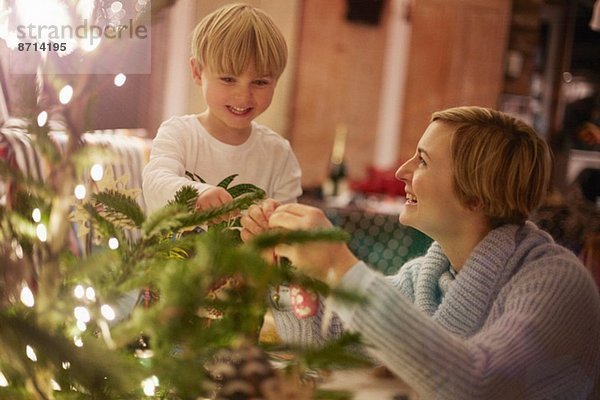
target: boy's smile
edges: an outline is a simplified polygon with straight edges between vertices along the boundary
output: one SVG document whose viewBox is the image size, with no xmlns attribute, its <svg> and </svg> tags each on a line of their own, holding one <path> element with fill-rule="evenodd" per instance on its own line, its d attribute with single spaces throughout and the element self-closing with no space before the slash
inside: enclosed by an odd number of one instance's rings
<svg viewBox="0 0 600 400">
<path fill-rule="evenodd" d="M 200 68 L 195 59 L 191 59 L 192 75 L 196 84 L 201 87 L 208 108 L 199 117 L 200 121 L 212 136 L 228 144 L 240 144 L 245 142 L 250 134 L 252 121 L 264 112 L 269 106 L 272 100 L 277 81 L 274 77 L 266 76 L 259 76 L 256 71 L 252 62 L 240 75 L 224 73 L 215 73 L 207 68 Z"/>
<path fill-rule="evenodd" d="M 237 115 L 243 115 L 248 113 L 252 110 L 251 106 L 250 108 L 238 108 L 233 106 L 229 106 L 227 107 L 231 110 L 230 111 Z"/>
</svg>

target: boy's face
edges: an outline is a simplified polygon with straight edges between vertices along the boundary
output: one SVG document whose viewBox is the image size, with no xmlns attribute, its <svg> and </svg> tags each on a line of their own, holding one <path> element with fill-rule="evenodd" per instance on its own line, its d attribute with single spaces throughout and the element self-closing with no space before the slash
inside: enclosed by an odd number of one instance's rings
<svg viewBox="0 0 600 400">
<path fill-rule="evenodd" d="M 207 117 L 203 121 L 211 134 L 233 134 L 238 133 L 249 134 L 251 122 L 268 108 L 272 100 L 277 81 L 278 80 L 270 76 L 258 76 L 252 63 L 241 75 L 236 76 L 231 74 L 221 73 L 215 73 L 207 68 L 201 68 L 193 57 L 191 61 L 192 75 L 196 84 L 201 86 L 208 110 L 203 114 Z"/>
</svg>

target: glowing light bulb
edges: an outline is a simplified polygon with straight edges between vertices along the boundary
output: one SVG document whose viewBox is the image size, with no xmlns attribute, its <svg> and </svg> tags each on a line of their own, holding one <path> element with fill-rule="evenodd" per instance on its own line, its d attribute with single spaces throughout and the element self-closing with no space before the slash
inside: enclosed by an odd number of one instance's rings
<svg viewBox="0 0 600 400">
<path fill-rule="evenodd" d="M 74 312 L 75 318 L 79 321 L 86 323 L 90 321 L 91 317 L 87 308 L 80 306 L 76 307 L 75 306 Z"/>
<path fill-rule="evenodd" d="M 90 174 L 91 178 L 95 181 L 99 181 L 103 178 L 104 170 L 103 166 L 99 164 L 95 164 L 91 167 Z"/>
<path fill-rule="evenodd" d="M 22 259 L 24 255 L 23 249 L 21 245 L 15 240 L 13 243 L 13 247 L 15 254 L 18 259 Z"/>
<path fill-rule="evenodd" d="M 5 38 L 8 49 L 9 48 L 13 50 L 17 48 L 20 41 L 17 36 L 16 33 L 8 33 L 6 38 Z"/>
<path fill-rule="evenodd" d="M 65 361 L 63 362 L 62 363 L 62 368 L 66 370 L 70 368 L 70 362 L 66 361 Z"/>
<path fill-rule="evenodd" d="M 159 381 L 157 377 L 156 376 L 152 376 L 142 381 L 141 386 L 142 384 L 143 391 L 146 396 L 154 396 L 155 394 L 156 387 L 159 386 Z"/>
<path fill-rule="evenodd" d="M 70 85 L 66 85 L 60 90 L 59 95 L 59 101 L 63 104 L 68 104 L 71 100 L 73 96 L 73 89 Z"/>
<path fill-rule="evenodd" d="M 108 245 L 110 249 L 115 250 L 119 247 L 119 242 L 117 238 L 111 237 L 108 241 Z"/>
<path fill-rule="evenodd" d="M 124 85 L 126 81 L 127 78 L 125 74 L 121 73 L 120 73 L 115 76 L 114 81 L 115 86 L 120 87 Z"/>
<path fill-rule="evenodd" d="M 50 379 L 50 384 L 51 388 L 55 391 L 61 391 L 62 389 L 60 385 L 53 379 Z"/>
<path fill-rule="evenodd" d="M 15 255 L 16 255 L 18 259 L 22 259 L 24 255 L 22 246 L 18 245 L 15 249 Z"/>
<path fill-rule="evenodd" d="M 47 230 L 45 225 L 43 224 L 38 224 L 36 228 L 36 232 L 38 239 L 42 242 L 46 242 L 47 240 Z"/>
<path fill-rule="evenodd" d="M 93 16 L 94 6 L 95 8 L 94 1 L 95 0 L 79 0 L 78 5 L 77 3 L 76 9 L 79 14 L 83 20 L 88 19 L 89 19 Z"/>
<path fill-rule="evenodd" d="M 37 123 L 39 127 L 43 127 L 46 123 L 48 119 L 48 113 L 45 111 L 43 111 L 39 113 L 37 117 Z"/>
<path fill-rule="evenodd" d="M 81 299 L 83 298 L 85 294 L 85 290 L 83 286 L 81 285 L 77 285 L 74 290 L 74 296 L 79 299 Z"/>
<path fill-rule="evenodd" d="M 85 332 L 87 328 L 87 324 L 81 321 L 77 321 L 76 325 L 80 332 Z"/>
<path fill-rule="evenodd" d="M 78 184 L 74 189 L 74 193 L 75 197 L 79 200 L 83 200 L 85 198 L 86 194 L 86 189 L 84 185 L 82 184 Z"/>
<path fill-rule="evenodd" d="M 117 13 L 122 10 L 123 6 L 123 4 L 119 1 L 115 1 L 111 4 L 110 8 L 113 13 Z"/>
<path fill-rule="evenodd" d="M 100 44 L 102 40 L 102 37 L 90 36 L 92 37 L 85 37 L 80 40 L 80 45 L 82 49 L 86 52 L 91 52 L 97 48 Z"/>
<path fill-rule="evenodd" d="M 95 290 L 94 291 L 93 287 L 87 287 L 85 291 L 85 296 L 88 300 L 93 301 L 97 300 L 96 299 Z"/>
<path fill-rule="evenodd" d="M 115 312 L 111 306 L 105 304 L 101 306 L 101 313 L 106 320 L 110 321 L 114 320 L 116 316 Z"/>
<path fill-rule="evenodd" d="M 39 223 L 41 220 L 41 212 L 39 208 L 35 208 L 32 212 L 32 218 L 34 222 Z"/>
<path fill-rule="evenodd" d="M 34 350 L 31 346 L 27 345 L 26 348 L 26 354 L 29 359 L 34 362 L 37 362 L 37 356 Z"/>
<path fill-rule="evenodd" d="M 83 347 L 83 342 L 80 336 L 74 336 L 73 339 L 74 343 L 76 347 Z"/>
<path fill-rule="evenodd" d="M 9 386 L 9 383 L 4 374 L 0 371 L 0 387 L 5 387 Z"/>
<path fill-rule="evenodd" d="M 20 299 L 22 303 L 26 306 L 30 308 L 34 306 L 35 303 L 35 299 L 33 293 L 29 287 L 25 285 L 22 289 L 20 295 Z"/>
</svg>

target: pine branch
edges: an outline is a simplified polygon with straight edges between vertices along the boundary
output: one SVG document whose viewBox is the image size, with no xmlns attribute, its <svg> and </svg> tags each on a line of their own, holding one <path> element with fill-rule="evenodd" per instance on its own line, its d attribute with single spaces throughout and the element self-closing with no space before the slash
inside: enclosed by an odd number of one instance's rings
<svg viewBox="0 0 600 400">
<path fill-rule="evenodd" d="M 32 195 L 42 198 L 50 197 L 52 193 L 51 189 L 43 182 L 27 177 L 19 170 L 8 165 L 5 160 L 0 160 L 0 177 L 5 178 L 7 182 L 11 182 L 19 187 L 27 188 L 27 192 Z"/>
<path fill-rule="evenodd" d="M 335 242 L 340 241 L 350 241 L 350 235 L 342 229 L 336 228 L 330 228 L 332 229 L 308 230 L 296 230 L 290 231 L 286 230 L 268 231 L 256 236 L 252 242 L 252 245 L 258 249 L 272 248 L 280 244 L 299 244 L 317 241 L 331 241 Z"/>
<path fill-rule="evenodd" d="M 48 124 L 41 127 L 36 123 L 32 123 L 29 121 L 28 131 L 34 135 L 32 145 L 34 145 L 40 152 L 50 163 L 52 165 L 56 164 L 60 162 L 61 156 L 58 150 L 56 143 L 50 138 L 49 133 L 49 128 Z"/>
<path fill-rule="evenodd" d="M 195 203 L 198 196 L 198 190 L 192 186 L 185 185 L 178 190 L 175 194 L 173 200 L 166 203 L 169 205 L 176 204 L 181 205 L 186 207 L 188 211 L 192 212 L 195 208 Z"/>
<path fill-rule="evenodd" d="M 92 199 L 104 206 L 103 210 L 106 214 L 106 219 L 117 222 L 130 221 L 134 224 L 135 227 L 140 228 L 145 219 L 145 216 L 143 211 L 136 200 L 117 191 L 109 189 L 93 194 Z"/>
<path fill-rule="evenodd" d="M 190 251 L 194 247 L 190 244 L 186 243 L 186 237 L 175 239 L 175 235 L 169 234 L 160 239 L 157 243 L 151 243 L 149 248 L 145 246 L 149 243 L 147 241 L 141 242 L 139 247 L 142 251 L 137 253 L 144 259 L 184 259 L 189 258 Z"/>
<path fill-rule="evenodd" d="M 82 205 L 89 215 L 94 226 L 98 231 L 97 232 L 105 237 L 116 237 L 118 236 L 116 228 L 112 222 L 102 216 L 98 211 L 94 205 L 89 203 Z"/>
<path fill-rule="evenodd" d="M 338 369 L 362 367 L 372 364 L 363 353 L 357 351 L 362 343 L 359 334 L 345 332 L 340 337 L 330 340 L 321 346 L 313 346 L 297 345 L 286 343 L 282 348 L 282 344 L 268 345 L 264 345 L 266 350 L 276 355 L 282 351 L 296 354 L 297 358 L 293 362 L 293 364 L 300 364 L 309 369 Z"/>
<path fill-rule="evenodd" d="M 6 209 L 2 208 L 2 220 L 0 220 L 0 225 L 2 228 L 2 236 L 6 235 L 5 240 L 12 239 L 11 236 L 20 241 L 24 240 L 30 243 L 37 240 L 36 226 L 31 219 L 14 212 L 8 212 Z"/>
<path fill-rule="evenodd" d="M 152 237 L 160 233 L 167 232 L 171 232 L 175 231 L 178 225 L 178 219 L 183 217 L 189 213 L 183 204 L 178 203 L 176 204 L 171 204 L 164 207 L 151 214 L 142 225 L 141 228 L 145 236 Z"/>
<path fill-rule="evenodd" d="M 191 214 L 178 219 L 179 225 L 179 229 L 198 226 L 205 224 L 221 216 L 245 209 L 259 200 L 264 199 L 264 192 L 254 192 L 234 199 L 233 201 L 222 206 Z"/>
<path fill-rule="evenodd" d="M 69 362 L 70 366 L 68 372 L 72 379 L 85 387 L 97 399 L 112 399 L 107 393 L 114 391 L 124 393 L 137 391 L 142 377 L 141 370 L 132 360 L 127 360 L 115 352 L 108 352 L 96 343 L 89 341 L 81 348 L 76 347 L 72 342 L 67 340 L 62 334 L 49 331 L 47 327 L 41 327 L 31 318 L 18 312 L 1 310 L 0 315 L 0 340 L 3 350 L 3 358 L 8 356 L 25 371 L 33 364 L 27 359 L 23 350 L 29 344 L 36 352 L 39 365 L 57 373 L 63 369 L 63 362 Z"/>
</svg>

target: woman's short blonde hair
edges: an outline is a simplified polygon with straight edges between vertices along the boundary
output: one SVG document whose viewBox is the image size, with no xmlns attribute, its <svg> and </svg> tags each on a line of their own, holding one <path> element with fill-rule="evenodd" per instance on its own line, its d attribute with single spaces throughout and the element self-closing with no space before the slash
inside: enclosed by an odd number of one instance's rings
<svg viewBox="0 0 600 400">
<path fill-rule="evenodd" d="M 451 149 L 454 172 L 454 186 L 459 199 L 466 205 L 481 206 L 492 227 L 510 223 L 523 224 L 533 210 L 537 208 L 545 197 L 551 173 L 551 158 L 550 151 L 545 141 L 530 126 L 519 120 L 499 111 L 478 107 L 457 107 L 433 113 L 430 120 L 449 124 L 456 128 L 453 135 Z"/>
<path fill-rule="evenodd" d="M 224 73 L 240 75 L 252 62 L 259 76 L 271 76 L 277 79 L 283 73 L 287 60 L 287 48 L 285 40 L 281 32 L 267 14 L 263 11 L 245 4 L 232 4 L 220 8 L 203 18 L 194 30 L 191 45 L 192 56 L 196 59 L 200 66 L 216 73 Z"/>
</svg>

